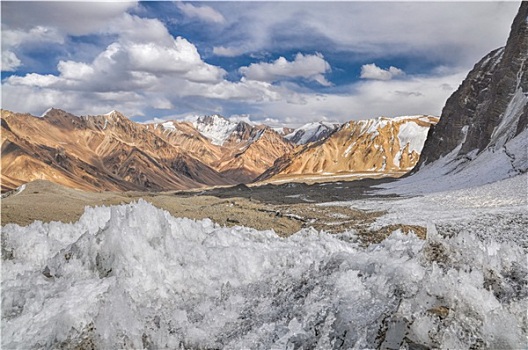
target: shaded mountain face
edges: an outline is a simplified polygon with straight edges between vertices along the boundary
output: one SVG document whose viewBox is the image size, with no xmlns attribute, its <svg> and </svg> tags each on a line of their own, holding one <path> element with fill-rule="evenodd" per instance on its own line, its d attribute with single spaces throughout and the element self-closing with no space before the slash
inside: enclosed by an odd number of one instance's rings
<svg viewBox="0 0 528 350">
<path fill-rule="evenodd" d="M 227 149 L 225 156 L 221 158 L 219 162 L 215 164 L 221 173 L 236 179 L 240 182 L 248 182 L 252 181 L 274 164 L 277 159 L 292 152 L 295 146 L 272 129 L 266 126 L 260 127 L 252 128 L 250 132 L 241 134 L 237 134 L 228 140 Z"/>
<path fill-rule="evenodd" d="M 437 182 L 431 179 L 445 176 L 446 188 L 483 184 L 526 172 L 528 168 L 528 130 L 528 2 L 522 2 L 512 25 L 511 30 L 506 46 L 491 52 L 475 65 L 458 89 L 447 101 L 438 124 L 431 129 L 420 160 L 413 172 L 412 181 Z"/>
<path fill-rule="evenodd" d="M 261 180 L 295 174 L 332 174 L 344 172 L 365 172 L 400 175 L 410 170 L 418 160 L 429 128 L 437 122 L 438 118 L 430 116 L 416 116 L 412 117 L 384 118 L 347 122 L 326 138 L 318 142 L 306 145 L 294 153 L 280 158 L 275 165 L 258 178 Z"/>
</svg>

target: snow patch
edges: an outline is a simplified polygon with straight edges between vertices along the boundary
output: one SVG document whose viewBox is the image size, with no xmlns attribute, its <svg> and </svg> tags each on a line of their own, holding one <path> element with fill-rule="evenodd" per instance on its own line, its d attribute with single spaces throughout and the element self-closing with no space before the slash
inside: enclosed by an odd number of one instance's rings
<svg viewBox="0 0 528 350">
<path fill-rule="evenodd" d="M 47 114 L 53 110 L 53 107 L 48 108 L 44 113 L 42 113 L 40 117 L 42 118 L 46 116 Z"/>
<path fill-rule="evenodd" d="M 23 192 L 26 188 L 26 184 L 24 184 L 18 187 L 14 190 L 10 192 L 7 192 L 1 195 L 1 197 L 2 199 L 6 198 L 10 196 L 14 196 L 19 194 Z"/>
<path fill-rule="evenodd" d="M 400 144 L 400 148 L 403 149 L 409 143 L 409 152 L 416 151 L 414 152 L 421 153 L 428 134 L 429 127 L 420 126 L 415 121 L 409 121 L 404 123 L 399 126 L 399 130 L 398 137 Z"/>
<path fill-rule="evenodd" d="M 331 123 L 325 122 L 315 122 L 311 123 L 308 123 L 296 129 L 292 132 L 284 137 L 290 141 L 294 140 L 297 145 L 303 145 L 307 143 L 311 140 L 319 140 L 324 133 L 329 133 L 336 128 L 336 125 Z"/>
<path fill-rule="evenodd" d="M 218 145 L 222 145 L 228 139 L 231 134 L 237 127 L 238 123 L 232 122 L 218 115 L 214 115 L 210 117 L 199 118 L 193 122 L 193 126 L 204 136 L 210 140 L 213 144 Z"/>
<path fill-rule="evenodd" d="M 23 192 L 26 188 L 26 184 L 24 184 L 20 186 L 16 189 L 16 191 L 15 195 L 17 195 Z"/>
<path fill-rule="evenodd" d="M 528 128 L 516 136 L 518 121 L 528 100 L 519 88 L 512 97 L 500 123 L 493 132 L 490 143 L 487 148 L 481 150 L 477 149 L 460 156 L 459 152 L 468 134 L 469 126 L 465 126 L 461 129 L 462 139 L 457 147 L 450 153 L 434 162 L 422 166 L 414 175 L 379 187 L 386 189 L 381 193 L 395 193 L 403 195 L 413 195 L 474 187 L 506 179 L 527 171 L 528 167 L 528 156 L 526 151 L 528 147 Z"/>
<path fill-rule="evenodd" d="M 400 164 L 402 153 L 401 149 L 404 147 L 400 144 L 400 149 L 395 155 L 393 159 L 393 162 L 394 166 L 399 167 L 400 167 Z"/>
<path fill-rule="evenodd" d="M 174 131 L 177 129 L 172 121 L 169 121 L 167 122 L 162 123 L 162 127 L 165 129 L 163 130 Z"/>
<path fill-rule="evenodd" d="M 105 114 L 103 115 L 105 116 L 112 116 L 117 114 L 119 113 L 115 110 L 113 110 Z"/>
</svg>

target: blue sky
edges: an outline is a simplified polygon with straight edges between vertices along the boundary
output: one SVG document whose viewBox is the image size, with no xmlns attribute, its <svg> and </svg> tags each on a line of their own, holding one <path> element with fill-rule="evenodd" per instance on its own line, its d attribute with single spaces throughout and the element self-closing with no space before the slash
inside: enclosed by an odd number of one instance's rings
<svg viewBox="0 0 528 350">
<path fill-rule="evenodd" d="M 61 108 L 78 115 L 103 114 L 115 108 L 138 122 L 159 119 L 182 119 L 198 115 L 218 113 L 228 117 L 248 117 L 253 121 L 294 126 L 320 120 L 339 122 L 383 116 L 426 114 L 439 115 L 447 97 L 454 91 L 474 64 L 488 52 L 505 44 L 512 21 L 519 6 L 518 2 L 228 2 L 221 1 L 199 2 L 19 2 L 2 1 L 2 108 L 39 115 L 50 107 Z"/>
</svg>

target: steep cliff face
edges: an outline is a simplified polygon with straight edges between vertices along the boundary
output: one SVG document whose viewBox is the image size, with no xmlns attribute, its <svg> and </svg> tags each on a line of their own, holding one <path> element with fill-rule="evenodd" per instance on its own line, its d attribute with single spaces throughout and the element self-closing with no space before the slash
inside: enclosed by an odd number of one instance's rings
<svg viewBox="0 0 528 350">
<path fill-rule="evenodd" d="M 438 124 L 430 130 L 419 162 L 412 172 L 414 175 L 405 180 L 401 185 L 408 183 L 417 188 L 422 187 L 442 189 L 457 188 L 488 183 L 526 172 L 528 168 L 528 129 L 528 2 L 522 2 L 512 25 L 510 34 L 505 47 L 493 51 L 476 64 L 458 89 L 447 101 Z M 418 186 L 417 182 L 422 182 L 424 186 Z"/>
<path fill-rule="evenodd" d="M 429 128 L 438 121 L 438 118 L 430 116 L 407 116 L 395 118 L 381 118 L 358 121 L 352 121 L 344 124 L 327 138 L 300 148 L 297 152 L 282 158 L 271 168 L 259 178 L 261 180 L 295 174 L 301 175 L 312 174 L 362 173 L 390 174 L 398 176 L 410 170 L 417 162 Z"/>
</svg>

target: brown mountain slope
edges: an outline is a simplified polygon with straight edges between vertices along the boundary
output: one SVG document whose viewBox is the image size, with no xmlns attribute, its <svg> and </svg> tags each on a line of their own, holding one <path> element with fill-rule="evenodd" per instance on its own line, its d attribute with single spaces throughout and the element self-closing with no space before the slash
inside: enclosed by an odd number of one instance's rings
<svg viewBox="0 0 528 350">
<path fill-rule="evenodd" d="M 208 128 L 207 131 L 213 130 L 215 125 L 220 124 L 220 128 L 224 128 L 227 132 L 217 136 L 222 138 L 222 142 L 215 142 L 214 138 L 210 139 L 200 133 L 193 124 L 188 122 L 172 121 L 147 125 L 147 129 L 152 131 L 167 142 L 180 148 L 186 153 L 198 159 L 219 172 L 225 177 L 237 183 L 249 183 L 273 165 L 276 159 L 292 151 L 293 144 L 271 128 L 262 125 L 254 126 L 244 122 L 233 123 L 220 116 L 211 116 L 202 118 Z"/>
<path fill-rule="evenodd" d="M 268 127 L 253 127 L 248 131 L 243 133 L 244 137 L 237 140 L 228 139 L 226 147 L 229 151 L 216 165 L 218 170 L 227 176 L 235 178 L 240 182 L 250 182 L 272 166 L 277 159 L 293 151 L 294 146 L 275 131 Z"/>
<path fill-rule="evenodd" d="M 349 172 L 367 172 L 400 175 L 410 170 L 417 162 L 429 127 L 437 122 L 439 118 L 428 116 L 419 116 L 415 117 L 383 118 L 359 121 L 352 121 L 345 124 L 323 141 L 314 143 L 300 148 L 292 154 L 282 157 L 265 173 L 258 180 L 262 180 L 294 174 L 321 174 Z"/>
<path fill-rule="evenodd" d="M 155 124 L 139 124 L 114 111 L 104 115 L 78 117 L 59 109 L 50 109 L 42 118 L 2 110 L 2 190 L 6 191 L 33 180 L 44 179 L 71 187 L 92 191 L 103 190 L 120 191 L 135 190 L 152 191 L 182 189 L 251 182 L 258 178 L 268 178 L 275 175 L 351 172 L 375 172 L 387 174 L 400 174 L 411 168 L 416 162 L 425 137 L 424 131 L 437 119 L 433 117 L 404 117 L 393 119 L 386 118 L 346 123 L 325 140 L 294 148 L 293 143 L 273 129 L 263 125 L 256 126 L 243 122 L 232 122 L 220 116 L 203 117 L 193 123 L 172 121 Z"/>
<path fill-rule="evenodd" d="M 182 151 L 178 146 L 171 144 L 164 139 L 149 131 L 146 126 L 132 122 L 117 112 L 112 112 L 104 116 L 77 117 L 60 110 L 52 109 L 42 118 L 2 111 L 2 191 L 7 190 L 24 183 L 37 179 L 44 179 L 72 187 L 88 190 L 145 190 L 184 189 L 209 185 L 233 184 L 234 182 L 226 178 L 210 167 Z"/>
<path fill-rule="evenodd" d="M 188 122 L 174 121 L 168 121 L 163 123 L 147 124 L 146 128 L 156 134 L 156 135 L 170 144 L 176 146 L 187 154 L 197 159 L 210 166 L 219 160 L 223 156 L 223 151 L 221 147 L 213 144 L 205 137 L 193 127 L 192 123 Z"/>
</svg>

